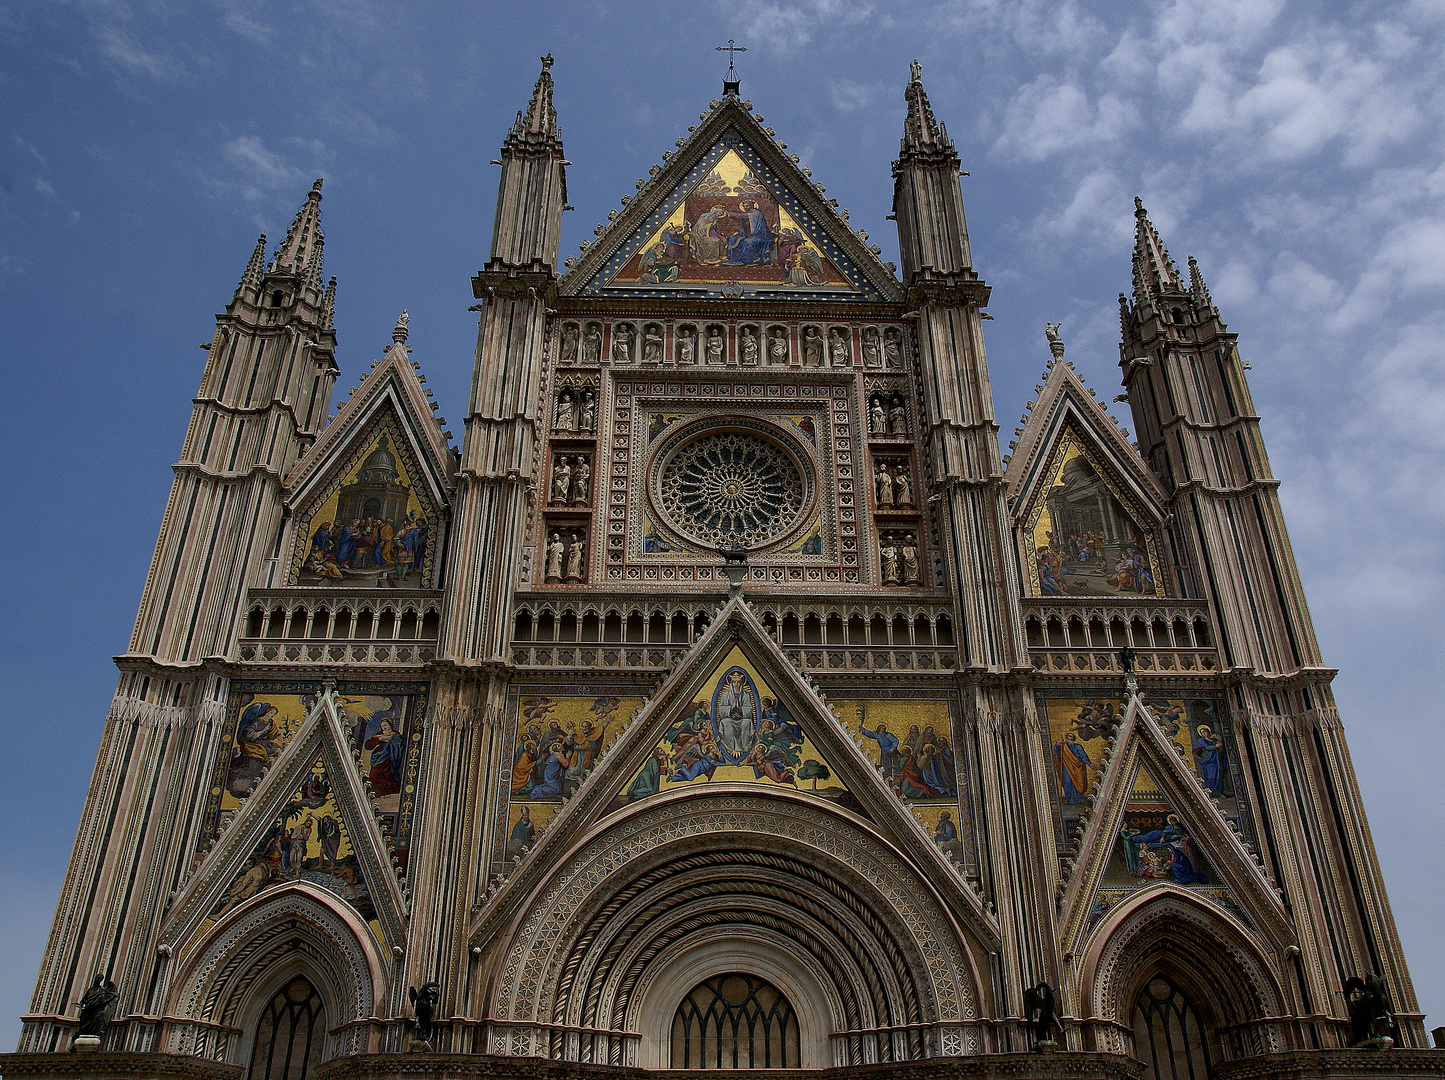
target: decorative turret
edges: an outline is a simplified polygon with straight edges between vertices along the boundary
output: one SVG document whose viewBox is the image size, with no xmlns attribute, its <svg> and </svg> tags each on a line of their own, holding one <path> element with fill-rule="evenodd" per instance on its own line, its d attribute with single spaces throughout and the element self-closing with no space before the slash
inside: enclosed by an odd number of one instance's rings
<svg viewBox="0 0 1445 1080">
<path fill-rule="evenodd" d="M 921 63 L 916 59 L 910 63 L 911 78 L 905 93 L 907 104 L 907 116 L 905 122 L 905 132 L 900 144 L 900 165 L 911 155 L 937 153 L 952 154 L 957 162 L 955 149 L 946 132 L 946 127 L 936 122 L 921 80 Z"/>
<path fill-rule="evenodd" d="M 542 56 L 542 68 L 526 111 L 519 112 L 503 143 L 500 162 L 502 169 L 489 265 L 499 262 L 511 267 L 555 266 L 560 239 L 561 214 L 566 202 L 565 164 L 553 100 L 552 56 Z"/>
<path fill-rule="evenodd" d="M 321 281 L 320 270 L 323 239 L 320 227 L 320 203 L 323 180 L 318 178 L 298 212 L 271 264 L 270 272 L 303 275 L 306 283 L 319 290 Z"/>
<path fill-rule="evenodd" d="M 1185 291 L 1176 269 L 1148 216 L 1140 198 L 1135 196 L 1136 240 L 1133 262 L 1133 283 L 1136 303 L 1144 303 L 1155 300 L 1165 293 L 1181 293 Z"/>
<path fill-rule="evenodd" d="M 944 127 L 935 120 L 921 80 L 921 66 L 916 59 L 911 63 L 911 78 L 905 93 L 907 108 L 904 133 L 900 143 L 900 156 L 893 166 L 895 185 L 893 209 L 898 228 L 903 276 L 906 286 L 918 276 L 937 277 L 971 270 L 971 255 L 959 181 L 959 157 Z"/>
<path fill-rule="evenodd" d="M 1215 310 L 1211 297 L 1195 257 L 1191 254 L 1188 258 L 1188 264 L 1190 276 L 1190 291 L 1196 303 L 1209 310 Z"/>
<path fill-rule="evenodd" d="M 236 291 L 237 297 L 246 289 L 260 289 L 262 277 L 265 271 L 265 249 L 267 237 L 263 232 L 259 237 Z"/>
</svg>

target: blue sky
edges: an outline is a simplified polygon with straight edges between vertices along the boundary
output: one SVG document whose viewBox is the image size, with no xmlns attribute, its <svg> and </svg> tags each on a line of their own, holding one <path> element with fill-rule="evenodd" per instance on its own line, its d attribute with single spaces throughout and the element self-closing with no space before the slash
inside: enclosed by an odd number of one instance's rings
<svg viewBox="0 0 1445 1080">
<path fill-rule="evenodd" d="M 1244 356 L 1326 660 L 1341 669 L 1335 687 L 1417 991 L 1434 1024 L 1445 1018 L 1441 769 L 1445 748 L 1439 705 L 1445 537 L 1445 164 L 1444 1 L 1327 5 L 1258 0 L 1199 3 L 804 2 L 387 4 L 370 0 L 0 1 L 0 326 L 8 343 L 0 427 L 14 531 L 3 577 L 0 684 L 9 688 L 0 787 L 18 848 L 0 883 L 0 1031 L 19 1032 L 116 677 L 109 657 L 124 650 L 208 342 L 260 230 L 278 240 L 314 177 L 323 176 L 327 274 L 336 274 L 341 393 L 380 355 L 400 308 L 411 311 L 411 346 L 459 435 L 476 333 L 468 278 L 487 258 L 497 171 L 488 164 L 550 50 L 570 174 L 562 254 L 571 254 L 718 94 L 725 63 L 713 47 L 737 38 L 744 95 L 891 259 L 897 245 L 888 214 L 909 60 L 919 56 L 935 112 L 958 144 L 976 268 L 994 288 L 986 334 L 996 405 L 1005 442 L 1048 359 L 1043 322 L 1061 322 L 1069 358 L 1106 401 L 1118 390 L 1117 292 L 1129 290 L 1133 195 L 1141 194 L 1178 264 L 1194 253 Z"/>
</svg>

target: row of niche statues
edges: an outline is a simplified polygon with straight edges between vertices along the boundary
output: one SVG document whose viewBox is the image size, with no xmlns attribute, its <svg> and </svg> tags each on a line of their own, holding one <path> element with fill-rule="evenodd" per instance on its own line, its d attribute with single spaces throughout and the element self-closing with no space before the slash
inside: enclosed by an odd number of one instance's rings
<svg viewBox="0 0 1445 1080">
<path fill-rule="evenodd" d="M 589 457 L 582 455 L 557 455 L 553 461 L 550 504 L 555 505 L 584 505 L 589 502 L 591 465 Z"/>
<path fill-rule="evenodd" d="M 915 505 L 913 487 L 909 467 L 905 463 L 881 461 L 877 464 L 874 475 L 876 500 L 875 504 L 879 510 L 913 509 Z"/>
<path fill-rule="evenodd" d="M 789 331 L 783 326 L 761 328 L 745 324 L 737 330 L 737 363 L 747 366 L 761 365 L 786 366 L 792 362 L 792 346 Z M 801 364 L 808 367 L 852 367 L 852 333 L 847 327 L 832 327 L 826 333 L 818 326 L 808 325 L 800 331 Z M 722 325 L 709 325 L 700 331 L 687 323 L 675 332 L 675 362 L 681 365 L 705 364 L 722 365 L 727 363 L 727 331 Z M 632 364 L 639 342 L 643 364 L 663 363 L 665 346 L 663 327 L 654 323 L 644 324 L 640 336 L 629 323 L 616 323 L 612 328 L 610 360 L 618 364 Z M 601 324 L 593 322 L 581 327 L 575 323 L 565 323 L 561 334 L 559 363 L 593 365 L 601 362 L 604 340 Z M 866 326 L 861 332 L 863 367 L 901 369 L 903 365 L 902 332 L 897 328 Z"/>
<path fill-rule="evenodd" d="M 563 387 L 557 395 L 553 416 L 553 429 L 559 431 L 594 432 L 596 428 L 597 408 L 596 397 L 590 389 L 584 389 L 575 397 L 571 387 Z"/>
<path fill-rule="evenodd" d="M 870 397 L 868 414 L 870 434 L 877 436 L 900 436 L 908 434 L 907 413 L 902 394 L 895 392 L 886 401 L 881 393 L 875 393 Z"/>
<path fill-rule="evenodd" d="M 583 569 L 586 539 L 585 530 L 577 530 L 564 534 L 560 529 L 549 534 L 545 551 L 545 582 L 550 583 L 578 583 L 583 581 Z"/>
<path fill-rule="evenodd" d="M 915 533 L 891 533 L 881 535 L 881 559 L 882 581 L 883 585 L 906 586 L 922 585 L 919 550 Z"/>
</svg>

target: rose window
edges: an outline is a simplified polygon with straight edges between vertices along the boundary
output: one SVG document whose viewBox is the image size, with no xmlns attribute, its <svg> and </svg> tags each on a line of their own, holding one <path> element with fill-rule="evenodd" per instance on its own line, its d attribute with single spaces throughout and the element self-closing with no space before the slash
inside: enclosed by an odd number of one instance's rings
<svg viewBox="0 0 1445 1080">
<path fill-rule="evenodd" d="M 708 546 L 757 547 L 775 539 L 795 526 L 807 500 L 807 487 L 800 466 L 788 453 L 767 440 L 745 433 L 728 431 L 705 434 L 688 442 L 668 457 L 661 470 L 657 491 L 660 508 L 674 529 Z"/>
</svg>

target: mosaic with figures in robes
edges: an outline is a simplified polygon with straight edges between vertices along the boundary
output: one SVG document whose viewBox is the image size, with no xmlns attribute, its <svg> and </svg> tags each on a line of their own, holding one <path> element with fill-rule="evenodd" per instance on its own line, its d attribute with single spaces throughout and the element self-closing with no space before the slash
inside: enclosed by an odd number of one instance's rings
<svg viewBox="0 0 1445 1080">
<path fill-rule="evenodd" d="M 1032 540 L 1032 558 L 1028 577 L 1030 594 L 1046 596 L 1089 596 L 1166 595 L 1153 535 L 1128 511 L 1106 477 L 1100 472 L 1075 434 L 1070 432 L 1055 450 L 1050 460 L 1048 485 L 1035 499 L 1026 520 L 1025 534 Z"/>
<path fill-rule="evenodd" d="M 1199 890 L 1237 913 L 1235 902 L 1194 836 L 1187 814 L 1172 804 L 1145 766 L 1138 766 L 1090 916 L 1097 919 L 1133 891 L 1158 880 Z M 1084 816 L 1086 799 L 1099 776 L 1111 729 L 1124 713 L 1126 702 L 1108 697 L 1081 698 L 1071 691 L 1038 691 L 1039 708 L 1047 720 L 1044 749 L 1052 796 L 1057 848 L 1062 853 L 1072 824 Z M 1242 835 L 1253 839 L 1253 824 L 1224 698 L 1218 695 L 1177 694 L 1167 691 L 1146 693 L 1143 703 L 1167 737 L 1177 744 L 1224 816 L 1238 823 Z"/>
</svg>

